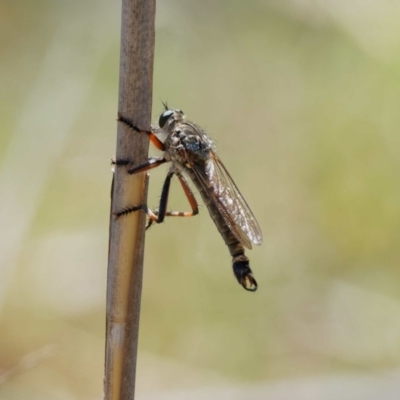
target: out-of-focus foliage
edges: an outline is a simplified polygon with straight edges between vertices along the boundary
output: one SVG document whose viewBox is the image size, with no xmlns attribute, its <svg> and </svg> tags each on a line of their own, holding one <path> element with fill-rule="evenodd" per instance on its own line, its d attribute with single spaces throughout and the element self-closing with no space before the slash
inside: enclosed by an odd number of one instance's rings
<svg viewBox="0 0 400 400">
<path fill-rule="evenodd" d="M 365 394 L 394 398 L 400 358 L 400 261 L 399 108 L 400 94 L 400 6 L 387 0 L 379 1 L 202 1 L 164 0 L 158 2 L 153 121 L 163 109 L 160 99 L 181 110 L 213 136 L 219 153 L 258 218 L 264 234 L 264 244 L 248 253 L 260 290 L 255 294 L 245 292 L 233 278 L 228 253 L 204 206 L 195 219 L 171 219 L 147 232 L 137 389 L 141 399 L 196 398 L 197 388 L 204 398 L 235 398 L 245 386 L 248 398 L 365 398 Z M 0 39 L 2 51 L 0 90 L 0 235 L 0 397 L 7 399 L 93 399 L 102 397 L 109 198 L 111 175 L 108 160 L 115 150 L 120 20 L 119 2 L 43 1 L 0 1 Z M 166 167 L 152 172 L 149 205 L 156 206 Z M 169 204 L 174 209 L 188 209 L 179 185 L 175 181 Z"/>
</svg>

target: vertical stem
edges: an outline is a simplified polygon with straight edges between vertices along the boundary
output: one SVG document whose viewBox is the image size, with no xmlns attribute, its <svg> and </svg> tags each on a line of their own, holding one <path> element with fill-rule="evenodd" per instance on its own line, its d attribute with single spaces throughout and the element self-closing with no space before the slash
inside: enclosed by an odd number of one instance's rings
<svg viewBox="0 0 400 400">
<path fill-rule="evenodd" d="M 112 188 L 107 296 L 105 375 L 104 383 L 106 400 L 134 400 L 136 367 L 143 266 L 145 222 L 145 216 L 142 212 L 133 213 L 126 217 L 116 218 L 113 213 L 127 206 L 146 203 L 148 178 L 143 174 L 129 176 L 124 169 L 116 167 Z M 149 129 L 151 120 L 153 65 L 155 34 L 155 0 L 122 0 L 122 13 L 119 100 L 118 111 L 123 116 L 132 120 L 140 128 Z M 131 159 L 137 165 L 147 160 L 148 146 L 148 136 L 132 132 L 126 125 L 118 123 L 116 159 Z"/>
</svg>

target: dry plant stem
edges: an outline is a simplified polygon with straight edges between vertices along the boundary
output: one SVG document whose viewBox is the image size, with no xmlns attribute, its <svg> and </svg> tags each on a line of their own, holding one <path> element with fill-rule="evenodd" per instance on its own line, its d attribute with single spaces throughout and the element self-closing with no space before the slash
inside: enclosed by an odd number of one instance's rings
<svg viewBox="0 0 400 400">
<path fill-rule="evenodd" d="M 147 177 L 143 174 L 129 176 L 123 168 L 116 168 L 112 189 L 112 195 L 107 293 L 106 350 L 104 387 L 106 400 L 133 400 L 134 395 L 139 324 L 143 263 L 145 223 L 145 215 L 139 212 L 131 214 L 128 218 L 116 218 L 112 213 L 129 205 L 137 205 L 146 202 L 147 194 Z M 133 121 L 140 128 L 149 129 L 151 121 L 152 85 L 155 32 L 155 0 L 122 0 L 121 50 L 120 63 L 119 101 L 118 112 Z M 147 159 L 148 149 L 148 136 L 132 132 L 126 125 L 118 123 L 116 159 L 132 159 L 136 165 L 142 163 Z"/>
</svg>

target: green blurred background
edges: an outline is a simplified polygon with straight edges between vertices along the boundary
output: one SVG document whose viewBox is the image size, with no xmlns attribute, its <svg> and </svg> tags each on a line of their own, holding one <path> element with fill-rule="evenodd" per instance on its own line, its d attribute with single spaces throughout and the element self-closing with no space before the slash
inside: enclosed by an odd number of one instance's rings
<svg viewBox="0 0 400 400">
<path fill-rule="evenodd" d="M 360 1 L 333 0 L 227 1 L 163 0 L 158 2 L 154 86 L 153 123 L 163 109 L 161 100 L 184 110 L 188 117 L 207 130 L 216 141 L 218 152 L 260 221 L 265 243 L 248 253 L 260 289 L 256 294 L 245 292 L 234 279 L 226 247 L 203 206 L 195 219 L 171 219 L 147 233 L 137 383 L 138 399 L 376 399 L 400 397 L 400 234 L 399 137 L 400 113 L 400 4 L 387 0 Z M 0 2 L 1 59 L 0 78 L 0 394 L 0 399 L 102 399 L 108 230 L 111 174 L 109 159 L 115 152 L 120 22 L 120 4 L 116 1 L 4 1 Z M 167 167 L 152 171 L 149 205 L 156 206 Z M 188 209 L 179 184 L 174 181 L 170 204 L 172 209 Z"/>
</svg>

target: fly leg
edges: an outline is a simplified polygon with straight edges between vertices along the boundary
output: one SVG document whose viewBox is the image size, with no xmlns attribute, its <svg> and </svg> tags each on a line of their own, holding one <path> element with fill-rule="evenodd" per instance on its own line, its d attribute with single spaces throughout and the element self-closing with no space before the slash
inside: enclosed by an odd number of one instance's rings
<svg viewBox="0 0 400 400">
<path fill-rule="evenodd" d="M 124 124 L 134 131 L 138 133 L 144 133 L 148 135 L 149 139 L 156 148 L 163 151 L 165 150 L 165 146 L 164 145 L 157 137 L 153 131 L 149 130 L 143 130 L 139 128 L 129 119 L 123 116 L 119 113 L 118 114 L 118 121 Z"/>
<path fill-rule="evenodd" d="M 126 208 L 114 214 L 118 217 L 141 210 L 147 214 L 149 218 L 149 221 L 145 229 L 147 229 L 154 223 L 162 223 L 166 216 L 190 217 L 198 214 L 198 205 L 194 195 L 185 178 L 179 173 L 176 174 L 192 209 L 192 211 L 179 212 L 175 211 L 167 211 L 168 200 L 171 181 L 172 178 L 175 173 L 170 171 L 167 176 L 164 182 L 158 210 L 154 211 L 150 210 L 146 205 L 135 206 Z M 130 173 L 141 172 L 146 169 L 144 165 L 136 167 L 135 171 Z M 148 165 L 147 169 L 153 168 L 153 165 Z"/>
<path fill-rule="evenodd" d="M 164 163 L 168 161 L 162 157 L 151 157 L 144 163 L 137 166 L 132 166 L 127 169 L 128 174 L 133 174 L 146 171 L 155 168 Z M 142 205 L 138 206 L 128 207 L 114 213 L 118 217 L 140 210 L 142 210 L 149 215 L 149 218 L 154 218 L 154 214 L 148 209 L 146 205 Z M 113 160 L 111 164 L 118 166 L 128 166 L 133 163 L 129 160 Z"/>
<path fill-rule="evenodd" d="M 127 173 L 132 174 L 143 172 L 157 167 L 168 161 L 163 157 L 151 157 L 144 163 L 137 166 L 130 166 L 134 163 L 130 160 L 123 159 L 112 161 L 112 164 L 119 166 L 128 166 Z M 152 130 L 143 130 L 139 128 L 129 119 L 118 113 L 118 121 L 129 127 L 132 130 L 138 133 L 143 133 L 148 135 L 149 139 L 157 149 L 164 151 L 166 146 L 160 141 Z M 158 218 L 152 211 L 148 209 L 147 205 L 141 205 L 139 206 L 129 207 L 115 213 L 114 213 L 117 217 L 125 215 L 135 211 L 142 210 L 147 213 L 151 221 Z"/>
<path fill-rule="evenodd" d="M 167 211 L 168 198 L 171 179 L 174 173 L 170 172 L 165 180 L 161 196 L 160 203 L 158 210 L 152 213 L 158 218 L 156 220 L 149 217 L 149 222 L 146 229 L 150 227 L 153 222 L 158 223 L 163 222 L 166 216 L 170 217 L 190 217 L 194 216 L 198 214 L 198 205 L 197 201 L 184 176 L 180 173 L 175 173 L 180 181 L 181 185 L 186 196 L 193 211 Z"/>
<path fill-rule="evenodd" d="M 153 157 L 148 159 L 145 163 L 135 166 L 129 167 L 127 171 L 130 174 L 134 174 L 146 171 L 157 167 L 168 161 L 163 157 Z M 145 212 L 149 217 L 150 221 L 156 219 L 157 221 L 157 216 L 145 205 L 136 206 L 128 207 L 114 213 L 117 217 L 123 216 L 131 213 L 137 211 L 141 210 Z M 111 163 L 117 166 L 128 166 L 133 163 L 128 160 L 116 160 Z M 169 187 L 169 183 L 168 181 L 167 195 L 168 196 Z M 163 184 L 165 188 L 167 182 Z M 163 190 L 164 193 L 164 187 Z"/>
<path fill-rule="evenodd" d="M 146 171 L 155 168 L 164 163 L 168 161 L 163 157 L 151 157 L 144 163 L 137 166 L 129 166 L 133 164 L 133 161 L 125 159 L 116 160 L 112 160 L 112 165 L 121 166 L 125 166 L 130 167 L 126 170 L 130 174 L 134 174 Z"/>
</svg>

